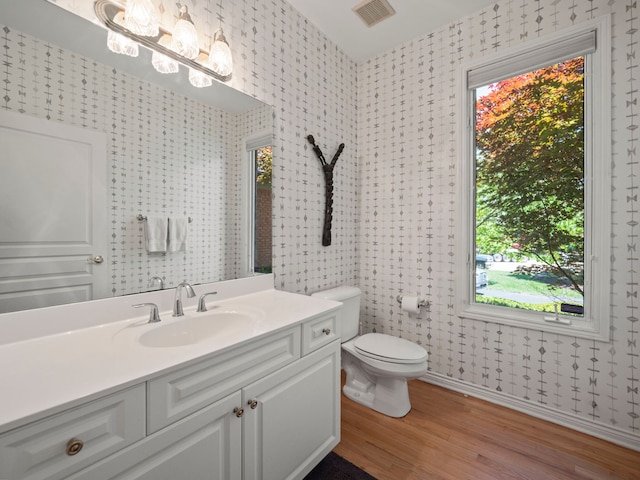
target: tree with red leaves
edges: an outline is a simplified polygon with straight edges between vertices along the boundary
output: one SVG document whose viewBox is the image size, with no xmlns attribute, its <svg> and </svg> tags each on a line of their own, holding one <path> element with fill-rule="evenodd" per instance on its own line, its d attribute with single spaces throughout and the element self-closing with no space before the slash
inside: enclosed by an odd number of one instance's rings
<svg viewBox="0 0 640 480">
<path fill-rule="evenodd" d="M 488 92 L 476 100 L 476 243 L 482 251 L 498 251 L 518 243 L 520 251 L 546 265 L 548 270 L 567 279 L 578 292 L 582 293 L 582 266 L 584 250 L 584 58 L 580 57 L 501 81 L 488 87 Z"/>
</svg>

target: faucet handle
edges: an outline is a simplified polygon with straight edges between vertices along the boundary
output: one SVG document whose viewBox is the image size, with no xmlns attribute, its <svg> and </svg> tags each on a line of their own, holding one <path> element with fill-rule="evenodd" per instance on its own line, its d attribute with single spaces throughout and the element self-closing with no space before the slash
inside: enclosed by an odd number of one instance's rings
<svg viewBox="0 0 640 480">
<path fill-rule="evenodd" d="M 209 296 L 210 295 L 215 295 L 218 293 L 216 292 L 207 292 L 209 293 L 202 294 L 199 298 L 197 312 L 206 312 L 207 310 L 205 301 L 205 297 Z"/>
<path fill-rule="evenodd" d="M 135 304 L 131 306 L 134 308 L 140 308 L 148 306 L 151 307 L 149 317 L 149 322 L 147 323 L 156 323 L 161 321 L 159 314 L 157 305 L 154 303 L 141 303 L 139 304 Z"/>
</svg>

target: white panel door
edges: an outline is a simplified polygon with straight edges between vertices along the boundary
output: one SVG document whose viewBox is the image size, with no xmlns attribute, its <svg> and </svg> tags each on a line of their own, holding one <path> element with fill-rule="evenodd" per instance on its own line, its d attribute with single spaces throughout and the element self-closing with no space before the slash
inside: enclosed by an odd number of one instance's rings
<svg viewBox="0 0 640 480">
<path fill-rule="evenodd" d="M 106 177 L 106 136 L 102 133 L 6 111 L 0 111 L 0 313 L 93 299 L 108 296 Z"/>
</svg>

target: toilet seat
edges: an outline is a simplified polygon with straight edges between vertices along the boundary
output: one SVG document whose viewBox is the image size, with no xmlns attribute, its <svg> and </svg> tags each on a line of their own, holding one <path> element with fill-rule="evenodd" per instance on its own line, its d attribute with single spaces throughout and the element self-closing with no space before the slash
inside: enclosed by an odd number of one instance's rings
<svg viewBox="0 0 640 480">
<path fill-rule="evenodd" d="M 389 335 L 377 333 L 369 333 L 356 338 L 353 345 L 356 351 L 360 354 L 367 357 L 386 362 L 405 364 L 413 364 L 425 362 L 427 358 L 427 352 L 417 344 L 401 338 Z"/>
</svg>

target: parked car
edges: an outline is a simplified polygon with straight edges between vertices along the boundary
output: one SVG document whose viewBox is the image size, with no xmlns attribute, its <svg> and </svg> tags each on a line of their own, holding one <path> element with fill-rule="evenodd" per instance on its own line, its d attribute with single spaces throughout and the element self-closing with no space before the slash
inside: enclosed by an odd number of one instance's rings
<svg viewBox="0 0 640 480">
<path fill-rule="evenodd" d="M 490 255 L 477 254 L 476 259 L 475 266 L 476 264 L 475 273 L 475 287 L 478 288 L 486 287 L 488 284 L 488 274 L 487 270 L 491 265 L 493 260 Z"/>
<path fill-rule="evenodd" d="M 476 269 L 475 274 L 475 287 L 478 288 L 482 288 L 487 286 L 488 284 L 488 275 L 486 270 Z"/>
<path fill-rule="evenodd" d="M 494 259 L 492 255 L 480 254 L 476 254 L 476 267 L 484 268 L 485 269 L 489 269 L 493 263 Z"/>
<path fill-rule="evenodd" d="M 495 262 L 524 262 L 528 261 L 528 257 L 520 252 L 517 248 L 511 248 L 506 250 L 506 252 L 500 253 L 495 253 L 490 255 Z"/>
</svg>

